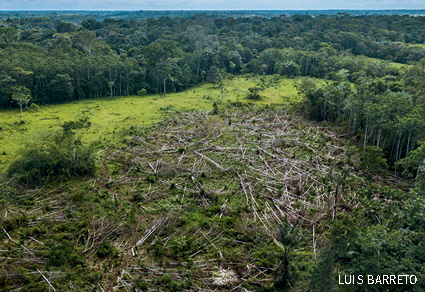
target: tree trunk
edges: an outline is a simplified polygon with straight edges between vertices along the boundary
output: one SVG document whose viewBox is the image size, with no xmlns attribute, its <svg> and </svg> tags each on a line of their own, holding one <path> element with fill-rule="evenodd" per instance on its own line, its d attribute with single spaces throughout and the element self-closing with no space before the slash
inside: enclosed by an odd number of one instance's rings
<svg viewBox="0 0 425 292">
<path fill-rule="evenodd" d="M 75 135 L 73 135 L 72 143 L 73 145 L 73 159 L 74 165 L 76 161 L 75 146 Z"/>
<path fill-rule="evenodd" d="M 197 80 L 199 83 L 199 78 L 200 64 L 200 55 L 197 59 L 197 74 L 196 72 L 197 76 Z"/>
<path fill-rule="evenodd" d="M 365 152 L 367 140 L 367 123 L 365 127 L 364 139 L 363 148 L 363 152 Z"/>
<path fill-rule="evenodd" d="M 20 103 L 21 119 L 23 123 L 24 120 L 23 119 L 23 114 L 22 103 Z"/>
<path fill-rule="evenodd" d="M 334 220 L 336 215 L 337 203 L 339 192 L 339 183 L 338 183 L 335 191 L 334 200 L 333 212 L 332 219 Z"/>
<path fill-rule="evenodd" d="M 409 132 L 407 144 L 406 151 L 406 157 L 408 157 L 409 151 L 410 142 L 411 136 L 411 132 Z"/>
<path fill-rule="evenodd" d="M 303 75 L 307 76 L 307 73 L 309 60 L 307 58 L 306 63 L 305 70 L 305 74 Z"/>
<path fill-rule="evenodd" d="M 415 189 L 417 186 L 417 182 L 422 166 L 422 164 L 425 164 L 425 158 L 423 162 L 423 163 L 418 166 L 418 168 L 417 173 L 415 179 Z"/>
<path fill-rule="evenodd" d="M 129 93 L 129 75 L 127 71 L 126 86 L 126 94 L 128 97 Z"/>
<path fill-rule="evenodd" d="M 122 96 L 122 74 L 121 71 L 119 76 L 120 78 L 120 86 L 119 90 L 120 92 L 120 96 Z"/>
<path fill-rule="evenodd" d="M 381 129 L 379 129 L 378 134 L 376 146 L 379 147 L 380 146 L 381 134 Z"/>
<path fill-rule="evenodd" d="M 368 115 L 369 117 L 368 113 L 366 117 L 365 130 L 364 139 L 363 148 L 363 152 L 365 152 L 367 140 L 367 136 L 368 120 Z"/>
<path fill-rule="evenodd" d="M 399 148 L 401 140 L 401 135 L 400 133 L 399 139 L 397 145 L 395 159 L 395 163 L 398 159 Z M 397 167 L 394 167 L 394 175 L 398 174 L 397 173 Z"/>
<path fill-rule="evenodd" d="M 395 144 L 395 141 L 392 136 L 390 139 L 390 141 L 392 141 L 390 156 L 390 161 L 393 162 L 394 162 L 393 157 L 394 148 Z"/>
<path fill-rule="evenodd" d="M 400 160 L 401 159 L 402 149 L 402 145 L 399 149 L 399 154 L 398 152 L 397 160 Z M 405 137 L 404 135 L 403 138 L 401 141 L 401 145 L 405 144 L 404 143 Z"/>
</svg>

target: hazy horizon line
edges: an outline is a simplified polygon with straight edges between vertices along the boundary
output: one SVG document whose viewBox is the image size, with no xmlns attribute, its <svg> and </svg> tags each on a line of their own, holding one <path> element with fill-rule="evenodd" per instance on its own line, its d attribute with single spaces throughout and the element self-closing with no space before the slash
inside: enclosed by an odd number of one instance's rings
<svg viewBox="0 0 425 292">
<path fill-rule="evenodd" d="M 425 12 L 425 7 L 423 8 L 400 8 L 368 9 L 350 9 L 346 8 L 342 9 L 335 8 L 317 9 L 138 9 L 136 10 L 132 9 L 116 10 L 112 10 L 104 9 L 106 10 L 94 9 L 25 9 L 3 10 L 0 9 L 0 12 L 31 12 L 35 11 L 39 12 L 42 11 L 46 12 L 55 11 L 66 11 L 81 12 L 88 11 L 115 12 L 127 12 L 150 11 L 391 11 L 395 10 L 400 11 L 407 11 L 424 10 Z"/>
</svg>

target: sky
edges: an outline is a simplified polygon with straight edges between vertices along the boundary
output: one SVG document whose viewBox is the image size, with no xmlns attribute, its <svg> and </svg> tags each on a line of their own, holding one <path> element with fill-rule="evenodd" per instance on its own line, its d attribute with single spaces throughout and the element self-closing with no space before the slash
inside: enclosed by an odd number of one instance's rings
<svg viewBox="0 0 425 292">
<path fill-rule="evenodd" d="M 0 10 L 309 10 L 334 9 L 425 9 L 425 0 L 348 0 L 247 0 L 92 0 L 88 1 L 84 0 L 0 0 Z"/>
</svg>

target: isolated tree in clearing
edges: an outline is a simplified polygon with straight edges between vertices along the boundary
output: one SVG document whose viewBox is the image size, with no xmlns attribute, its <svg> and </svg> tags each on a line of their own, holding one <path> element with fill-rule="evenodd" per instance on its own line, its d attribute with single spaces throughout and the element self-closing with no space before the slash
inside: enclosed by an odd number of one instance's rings
<svg viewBox="0 0 425 292">
<path fill-rule="evenodd" d="M 24 121 L 23 118 L 23 112 L 22 107 L 24 104 L 28 104 L 31 99 L 32 99 L 31 92 L 27 87 L 23 86 L 21 86 L 13 88 L 12 100 L 16 102 L 20 105 L 21 116 L 21 120 Z"/>
</svg>

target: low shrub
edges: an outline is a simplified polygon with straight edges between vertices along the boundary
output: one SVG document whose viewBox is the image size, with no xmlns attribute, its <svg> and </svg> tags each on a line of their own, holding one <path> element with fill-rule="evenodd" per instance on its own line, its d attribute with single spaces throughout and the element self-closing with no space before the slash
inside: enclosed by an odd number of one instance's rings
<svg viewBox="0 0 425 292">
<path fill-rule="evenodd" d="M 139 90 L 138 89 L 137 94 L 139 96 L 143 96 L 147 95 L 147 90 L 143 88 Z"/>
<path fill-rule="evenodd" d="M 28 111 L 28 112 L 35 113 L 33 112 L 37 112 L 41 109 L 40 108 L 37 104 L 33 103 L 29 106 Z"/>
<path fill-rule="evenodd" d="M 257 100 L 261 99 L 260 93 L 262 90 L 262 88 L 258 87 L 250 87 L 252 88 L 248 88 L 249 94 L 248 92 L 247 99 L 255 100 Z"/>
<path fill-rule="evenodd" d="M 361 160 L 359 167 L 362 170 L 366 173 L 373 174 L 383 174 L 386 166 L 387 166 L 387 161 L 385 157 L 384 158 L 384 153 L 382 149 L 376 146 L 367 146 L 366 149 L 365 153 L 362 154 L 360 158 Z"/>
<path fill-rule="evenodd" d="M 22 151 L 21 156 L 10 165 L 7 172 L 8 176 L 18 183 L 31 186 L 38 185 L 51 181 L 67 179 L 80 176 L 90 175 L 95 172 L 95 157 L 93 149 L 83 145 L 79 139 L 75 138 L 72 132 L 68 131 L 60 131 L 48 135 L 43 138 L 41 142 L 31 145 L 27 145 Z"/>
</svg>

